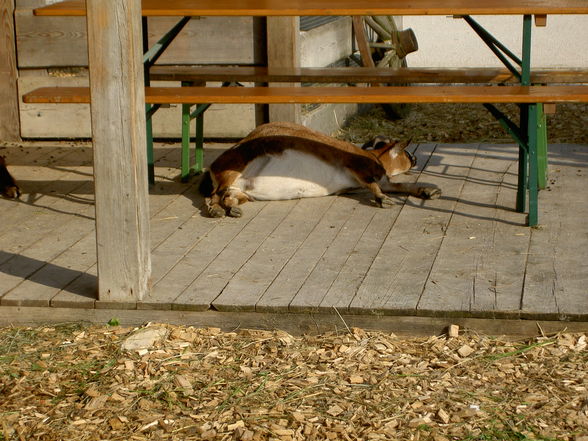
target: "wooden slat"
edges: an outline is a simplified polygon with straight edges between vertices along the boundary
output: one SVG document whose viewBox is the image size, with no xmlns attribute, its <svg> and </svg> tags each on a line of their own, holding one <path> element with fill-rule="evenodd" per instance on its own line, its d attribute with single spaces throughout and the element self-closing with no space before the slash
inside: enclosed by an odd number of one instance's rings
<svg viewBox="0 0 588 441">
<path fill-rule="evenodd" d="M 432 157 L 419 178 L 419 182 L 437 185 L 443 190 L 442 198 L 421 203 L 410 201 L 406 204 L 382 246 L 363 282 L 349 305 L 349 312 L 356 313 L 415 314 L 421 294 L 450 222 L 457 197 L 461 190 L 478 146 L 436 146 Z"/>
<path fill-rule="evenodd" d="M 0 79 L 0 116 L 0 141 L 15 141 L 20 140 L 20 124 L 18 100 L 16 53 L 16 47 L 13 18 L 14 4 L 13 0 L 0 0 Z"/>
<path fill-rule="evenodd" d="M 170 308 L 203 310 L 209 308 L 211 299 L 202 302 L 186 300 L 182 296 L 189 286 L 196 281 L 202 272 L 206 271 L 209 266 L 218 256 L 266 204 L 262 203 L 251 204 L 247 209 L 248 216 L 241 219 L 207 219 L 208 223 L 214 226 L 207 234 L 193 239 L 193 246 L 154 286 L 151 293 L 137 306 L 141 309 L 149 309 Z M 177 305 L 173 305 L 177 298 Z M 168 246 L 164 242 L 163 246 Z"/>
<path fill-rule="evenodd" d="M 255 104 L 282 103 L 458 103 L 541 103 L 588 102 L 588 86 L 411 86 L 409 87 L 380 87 L 376 88 L 362 87 L 242 87 L 230 87 L 226 88 L 214 87 L 150 87 L 145 89 L 145 99 L 147 103 L 156 104 L 174 103 L 179 104 L 208 103 L 251 103 Z M 88 103 L 90 99 L 88 88 L 78 87 L 44 88 L 37 89 L 23 96 L 23 101 L 27 103 Z"/>
<path fill-rule="evenodd" d="M 207 66 L 185 65 L 156 65 L 151 68 L 150 72 L 152 80 L 175 81 L 233 81 L 266 83 L 271 82 L 341 83 L 394 83 L 398 84 L 415 83 L 515 83 L 519 82 L 509 70 L 500 68 L 410 68 L 391 69 L 356 67 L 331 67 L 327 68 L 317 67 L 286 68 L 258 66 Z M 531 75 L 531 83 L 588 83 L 588 69 L 543 69 L 533 71 Z"/>
<path fill-rule="evenodd" d="M 358 246 L 358 242 L 371 222 L 379 207 L 365 207 L 360 204 L 356 204 L 349 217 L 327 248 L 295 296 L 290 303 L 289 308 L 290 312 L 318 312 L 321 303 L 336 279 L 344 268 L 347 261 L 353 250 Z M 392 216 L 400 209 L 392 207 L 390 215 Z"/>
<path fill-rule="evenodd" d="M 511 147 L 504 155 L 499 149 L 489 149 L 480 147 L 472 164 L 470 173 L 466 179 L 441 246 L 418 305 L 418 312 L 429 315 L 466 315 L 492 317 L 496 314 L 518 316 L 523 283 L 520 275 L 525 272 L 526 254 L 520 250 L 527 250 L 529 240 L 529 230 L 525 225 L 525 216 L 506 207 L 497 207 L 497 202 L 502 189 L 503 178 L 508 171 L 516 168 L 516 149 Z M 508 192 L 514 201 L 515 196 L 513 188 Z"/>
<path fill-rule="evenodd" d="M 513 210 L 513 203 L 516 199 L 516 191 L 518 183 L 517 174 L 517 153 L 515 148 L 507 154 L 508 146 L 489 146 L 484 148 L 496 152 L 499 160 L 504 161 L 510 160 L 510 166 L 503 175 L 501 184 L 498 190 L 495 203 L 496 209 L 493 214 L 492 228 L 493 232 L 493 241 L 492 246 L 487 248 L 483 259 L 479 259 L 478 273 L 480 277 L 476 278 L 477 291 L 491 297 L 494 311 L 500 311 L 500 317 L 506 317 L 517 314 L 510 314 L 519 310 L 522 292 L 521 275 L 524 271 L 524 265 L 527 260 L 525 251 L 528 246 L 532 229 L 526 228 L 525 214 Z M 485 302 L 473 302 L 472 315 L 480 316 L 485 307 Z M 491 164 L 484 161 L 481 166 L 496 171 Z"/>
<path fill-rule="evenodd" d="M 9 168 L 14 167 L 16 177 L 28 201 L 24 203 L 24 196 L 17 200 L 0 199 L 0 210 L 2 217 L 0 224 L 0 249 L 7 251 L 14 251 L 25 248 L 40 236 L 47 233 L 44 229 L 39 230 L 35 223 L 40 222 L 39 218 L 44 218 L 44 210 L 57 213 L 67 212 L 71 207 L 63 204 L 64 200 L 61 195 L 74 194 L 76 199 L 81 195 L 85 194 L 84 181 L 80 179 L 80 175 L 91 173 L 91 169 L 86 167 L 91 165 L 91 149 L 77 148 L 72 150 L 45 146 L 38 148 L 27 147 L 24 151 L 13 147 L 0 153 L 8 157 Z M 59 167 L 45 167 L 47 155 L 51 157 L 50 165 L 59 164 Z"/>
<path fill-rule="evenodd" d="M 256 251 L 260 245 L 284 219 L 297 203 L 297 201 L 276 201 L 264 206 L 260 213 L 245 226 L 234 239 L 230 241 L 227 245 L 185 290 L 178 297 L 174 302 L 173 308 L 184 308 L 188 309 L 201 308 L 208 309 L 213 302 L 219 295 L 234 275 Z"/>
<path fill-rule="evenodd" d="M 265 312 L 287 312 L 291 302 L 319 262 L 325 251 L 332 242 L 358 205 L 358 200 L 344 196 L 335 198 L 332 204 L 307 238 L 299 247 L 280 272 L 273 280 L 256 304 L 256 311 Z"/>
<path fill-rule="evenodd" d="M 157 61 L 164 64 L 188 64 L 196 62 L 204 64 L 217 63 L 240 64 L 263 63 L 261 47 L 264 43 L 259 36 L 258 23 L 262 19 L 247 17 L 208 17 L 204 19 L 195 19 L 190 21 Z M 65 66 L 88 66 L 88 59 L 85 17 L 45 17 L 33 16 L 29 9 L 20 9 L 15 12 L 18 46 L 18 68 L 31 68 Z M 176 17 L 150 17 L 149 22 L 150 47 L 175 25 L 178 20 Z"/>
<path fill-rule="evenodd" d="M 72 307 L 83 308 L 94 307 L 94 303 L 97 297 L 96 255 L 95 232 L 91 234 L 66 251 L 50 264 L 62 266 L 66 263 L 68 268 L 79 272 L 79 276 L 65 284 L 59 289 L 55 289 L 51 298 L 51 306 L 58 307 Z M 151 225 L 154 226 L 152 238 L 157 241 L 161 232 L 159 219 L 165 214 L 161 213 L 172 203 L 178 199 L 185 200 L 182 193 L 189 191 L 191 187 L 172 180 L 176 173 L 174 169 L 170 171 L 159 165 L 156 169 L 158 177 L 165 181 L 167 185 L 158 182 L 152 189 L 153 195 L 150 199 Z M 154 150 L 156 166 L 165 161 L 166 155 L 165 149 L 157 148 Z M 178 149 L 173 149 L 171 153 L 175 164 L 179 158 Z M 159 189 L 164 186 L 164 191 Z M 166 225 L 172 224 L 168 221 Z"/>
<path fill-rule="evenodd" d="M 54 291 L 50 302 L 52 307 L 68 307 L 85 308 L 94 307 L 98 288 L 96 258 L 95 233 L 93 232 L 74 246 L 68 249 L 60 256 L 50 263 L 57 264 L 63 260 L 72 261 L 69 268 L 78 271 L 81 275 L 72 280 L 61 288 Z M 154 150 L 156 163 L 159 165 L 156 170 L 157 175 L 166 183 L 158 182 L 152 189 L 153 197 L 150 197 L 150 207 L 151 224 L 156 226 L 152 237 L 156 244 L 160 239 L 161 229 L 156 227 L 161 224 L 158 219 L 163 216 L 162 212 L 174 201 L 178 199 L 185 199 L 182 193 L 193 190 L 190 186 L 171 180 L 176 174 L 175 169 L 166 169 L 160 164 L 165 161 L 166 155 L 171 154 L 173 163 L 177 163 L 180 154 L 175 148 L 168 154 L 165 149 L 157 148 Z M 90 260 L 81 259 L 75 260 L 77 255 L 92 256 Z"/>
<path fill-rule="evenodd" d="M 333 198 L 325 197 L 301 200 L 288 215 L 233 277 L 221 294 L 214 301 L 214 307 L 221 311 L 243 310 L 254 311 L 258 300 L 297 250 L 313 230 L 316 225 L 333 202 Z"/>
<path fill-rule="evenodd" d="M 588 157 L 584 146 L 568 145 L 550 146 L 550 176 L 549 189 L 540 192 L 542 208 L 542 227 L 531 230 L 531 241 L 528 251 L 528 260 L 525 273 L 524 291 L 521 306 L 522 313 L 527 316 L 558 319 L 571 317 L 588 309 L 588 299 L 586 288 L 588 269 L 588 237 L 585 232 L 588 213 L 588 205 L 583 189 L 586 183 Z"/>
<path fill-rule="evenodd" d="M 71 272 L 66 268 L 55 266 L 46 266 L 46 262 L 50 261 L 58 257 L 63 251 L 76 243 L 93 230 L 93 222 L 88 217 L 92 215 L 93 207 L 86 204 L 77 216 L 72 216 L 68 213 L 58 217 L 54 216 L 53 221 L 56 227 L 50 235 L 46 235 L 26 249 L 14 254 L 12 258 L 0 266 L 0 284 L 3 290 L 12 290 L 0 299 L 1 305 L 43 305 L 48 306 L 50 298 L 46 295 L 47 291 L 35 292 L 27 291 L 28 281 L 23 288 L 17 288 L 24 279 L 31 278 L 34 283 L 60 287 L 64 285 L 60 279 L 71 276 Z M 45 267 L 45 270 L 38 271 Z"/>
<path fill-rule="evenodd" d="M 452 0 L 440 2 L 436 0 L 416 0 L 409 2 L 401 0 L 367 0 L 359 2 L 355 0 L 345 0 L 334 2 L 327 0 L 273 0 L 269 1 L 247 0 L 175 0 L 163 2 L 159 0 L 143 0 L 143 16 L 196 16 L 200 15 L 243 16 L 249 15 L 258 16 L 347 15 L 460 15 L 549 14 L 588 14 L 588 6 L 584 0 L 535 0 L 531 2 L 527 0 L 481 0 L 474 2 L 463 0 Z M 34 10 L 37 15 L 85 15 L 84 0 L 71 0 Z"/>
<path fill-rule="evenodd" d="M 399 217 L 406 208 L 406 204 L 411 205 L 415 203 L 421 206 L 415 209 L 420 211 L 426 203 L 401 195 L 397 195 L 398 204 L 386 210 L 377 210 L 372 220 L 362 235 L 356 246 L 350 254 L 344 266 L 319 305 L 319 310 L 326 312 L 332 312 L 334 307 L 342 313 L 346 313 L 350 304 L 355 296 L 378 255 L 388 240 L 388 236 L 396 229 Z M 435 144 L 422 144 L 417 146 L 416 151 L 413 152 L 417 160 L 417 167 L 411 171 L 410 175 L 396 177 L 398 181 L 406 182 L 427 181 L 426 177 L 422 180 L 421 173 L 431 158 Z"/>
</svg>

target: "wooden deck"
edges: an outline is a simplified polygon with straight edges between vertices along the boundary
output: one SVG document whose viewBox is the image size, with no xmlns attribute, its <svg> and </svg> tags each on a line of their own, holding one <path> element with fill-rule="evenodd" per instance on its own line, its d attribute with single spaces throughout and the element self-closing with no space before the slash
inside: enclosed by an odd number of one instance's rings
<svg viewBox="0 0 588 441">
<path fill-rule="evenodd" d="M 588 324 L 588 200 L 585 189 L 588 170 L 588 145 L 550 145 L 549 188 L 540 193 L 540 228 L 525 227 L 525 215 L 513 211 L 516 185 L 516 148 L 512 145 L 471 144 L 465 145 L 415 144 L 420 169 L 406 178 L 439 185 L 445 194 L 439 200 L 427 201 L 397 197 L 398 204 L 388 210 L 374 207 L 367 192 L 313 199 L 245 204 L 243 218 L 212 219 L 204 217 L 196 179 L 187 184 L 178 182 L 179 146 L 162 143 L 156 147 L 156 182 L 150 197 L 153 276 L 152 294 L 137 304 L 112 304 L 96 301 L 96 265 L 91 147 L 60 146 L 0 147 L 24 193 L 20 201 L 0 199 L 0 323 L 50 319 L 58 320 L 125 315 L 147 320 L 197 317 L 208 324 L 225 323 L 223 317 L 258 325 L 288 328 L 287 321 L 321 317 L 344 324 L 369 326 L 390 316 L 398 322 L 415 324 L 420 321 L 490 319 L 500 331 L 499 319 L 519 322 L 523 319 Z M 210 160 L 221 151 L 219 146 L 210 146 L 205 157 Z"/>
</svg>

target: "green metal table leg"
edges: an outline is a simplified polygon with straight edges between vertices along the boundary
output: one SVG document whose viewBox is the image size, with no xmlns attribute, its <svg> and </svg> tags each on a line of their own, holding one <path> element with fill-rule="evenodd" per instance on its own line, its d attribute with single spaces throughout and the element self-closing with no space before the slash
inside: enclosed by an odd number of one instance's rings
<svg viewBox="0 0 588 441">
<path fill-rule="evenodd" d="M 529 150 L 529 177 L 528 181 L 529 191 L 529 203 L 528 226 L 536 226 L 538 223 L 538 174 L 539 170 L 538 166 L 537 137 L 538 132 L 537 127 L 537 104 L 529 105 L 529 140 L 528 144 Z"/>
<path fill-rule="evenodd" d="M 519 143 L 518 168 L 518 183 L 516 201 L 516 211 L 523 213 L 526 209 L 527 176 L 528 168 L 528 116 L 529 112 L 528 105 L 522 105 L 520 109 L 520 133 L 524 138 L 523 143 Z"/>
<path fill-rule="evenodd" d="M 548 174 L 547 139 L 547 133 L 546 118 L 543 107 L 543 104 L 537 104 L 537 148 L 538 170 L 538 189 L 545 189 L 547 185 Z"/>
<path fill-rule="evenodd" d="M 519 156 L 519 174 L 517 198 L 517 211 L 524 212 L 526 207 L 525 199 L 527 186 L 527 174 L 536 176 L 537 169 L 530 170 L 529 163 L 530 157 L 536 155 L 536 143 L 535 143 L 533 152 L 531 152 L 530 143 L 531 136 L 535 139 L 537 134 L 536 121 L 536 106 L 532 105 L 522 105 L 520 108 L 520 126 L 521 132 L 525 138 L 526 151 L 520 147 Z M 527 86 L 530 85 L 531 44 L 532 15 L 525 15 L 523 18 L 523 36 L 521 66 L 521 85 Z M 533 112 L 533 118 L 530 117 Z M 536 161 L 536 157 L 532 161 Z"/>
</svg>

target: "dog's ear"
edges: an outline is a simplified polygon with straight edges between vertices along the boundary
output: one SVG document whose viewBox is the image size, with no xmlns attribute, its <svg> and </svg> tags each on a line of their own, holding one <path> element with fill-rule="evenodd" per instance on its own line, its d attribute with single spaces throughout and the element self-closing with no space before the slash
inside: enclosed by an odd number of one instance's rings
<svg viewBox="0 0 588 441">
<path fill-rule="evenodd" d="M 391 150 L 392 157 L 396 156 L 403 152 L 410 144 L 411 143 L 411 139 L 404 141 L 399 141 L 395 143 Z"/>
</svg>

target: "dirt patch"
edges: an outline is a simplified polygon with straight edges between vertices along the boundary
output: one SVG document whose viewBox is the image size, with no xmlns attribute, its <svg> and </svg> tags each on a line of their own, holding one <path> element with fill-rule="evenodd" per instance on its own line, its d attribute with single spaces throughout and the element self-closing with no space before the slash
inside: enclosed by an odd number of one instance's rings
<svg viewBox="0 0 588 441">
<path fill-rule="evenodd" d="M 378 106 L 365 114 L 352 118 L 338 136 L 344 139 L 358 143 L 380 134 L 396 139 L 407 139 L 412 138 L 413 142 L 466 143 L 472 142 L 513 143 L 514 141 L 484 107 L 478 104 L 416 104 L 410 106 L 408 116 L 398 120 L 390 120 L 382 109 Z M 563 143 L 588 144 L 588 104 L 558 104 L 556 114 L 547 115 L 548 139 L 549 143 Z M 499 109 L 509 116 L 513 121 L 518 122 L 518 109 L 516 105 L 497 105 Z"/>
<path fill-rule="evenodd" d="M 583 441 L 588 440 L 588 355 L 586 335 L 558 334 L 520 342 L 467 334 L 457 337 L 401 338 L 388 334 L 351 329 L 348 334 L 295 337 L 283 332 L 252 331 L 224 332 L 218 330 L 153 324 L 149 333 L 127 340 L 136 330 L 117 326 L 87 327 L 78 324 L 47 327 L 0 329 L 0 440 L 144 440 L 151 439 L 196 440 L 510 440 L 553 439 Z M 149 341 L 144 349 L 135 343 L 143 338 Z M 122 350 L 125 340 L 133 350 Z"/>
</svg>

